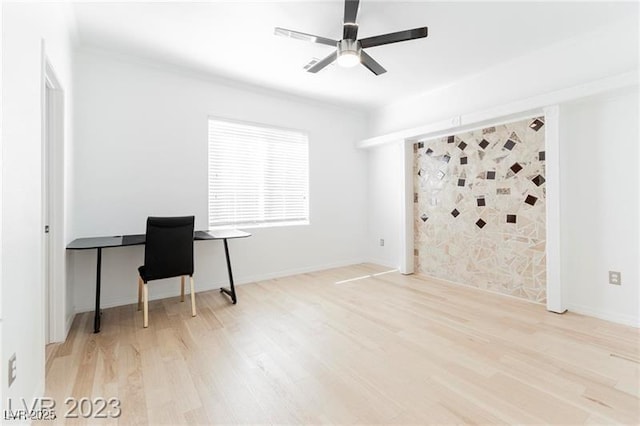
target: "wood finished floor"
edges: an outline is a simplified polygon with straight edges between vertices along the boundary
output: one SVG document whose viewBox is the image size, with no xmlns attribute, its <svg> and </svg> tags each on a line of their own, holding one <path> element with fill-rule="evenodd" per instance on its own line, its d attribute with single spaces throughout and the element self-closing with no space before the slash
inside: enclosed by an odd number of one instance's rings
<svg viewBox="0 0 640 426">
<path fill-rule="evenodd" d="M 639 330 L 571 313 L 559 315 L 546 312 L 542 306 L 416 276 L 404 276 L 375 265 L 364 264 L 239 286 L 239 303 L 234 306 L 215 290 L 197 294 L 198 316 L 191 318 L 189 305 L 174 298 L 150 302 L 150 328 L 142 329 L 142 314 L 132 305 L 104 310 L 101 334 L 92 334 L 92 313 L 78 314 L 66 343 L 48 348 L 46 394 L 57 399 L 57 416 L 62 417 L 65 397 L 120 397 L 123 415 L 117 420 L 87 420 L 88 424 L 314 424 L 325 423 L 352 424 L 640 424 L 639 389 Z M 132 294 L 136 293 L 136 282 L 131 283 Z"/>
</svg>

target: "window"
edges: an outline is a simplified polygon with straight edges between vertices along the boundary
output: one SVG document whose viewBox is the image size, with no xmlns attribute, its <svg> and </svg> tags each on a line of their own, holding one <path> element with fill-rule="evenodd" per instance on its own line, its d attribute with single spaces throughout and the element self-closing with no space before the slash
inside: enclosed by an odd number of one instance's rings
<svg viewBox="0 0 640 426">
<path fill-rule="evenodd" d="M 309 219 L 308 184 L 308 140 L 307 135 L 299 131 L 267 127 L 262 125 L 230 121 L 210 118 L 209 122 L 208 139 L 208 175 L 209 227 L 240 226 L 266 226 L 298 224 L 307 224 Z"/>
</svg>

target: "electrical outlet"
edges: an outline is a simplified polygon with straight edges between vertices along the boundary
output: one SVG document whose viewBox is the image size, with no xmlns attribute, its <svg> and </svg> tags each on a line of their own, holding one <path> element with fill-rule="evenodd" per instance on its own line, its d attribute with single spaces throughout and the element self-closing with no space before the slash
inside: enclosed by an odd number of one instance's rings
<svg viewBox="0 0 640 426">
<path fill-rule="evenodd" d="M 621 285 L 621 272 L 617 271 L 609 271 L 609 284 L 616 285 Z"/>
<path fill-rule="evenodd" d="M 385 242 L 384 239 L 381 238 L 379 241 L 379 245 L 382 247 L 384 247 Z"/>
<path fill-rule="evenodd" d="M 10 387 L 15 380 L 17 375 L 17 363 L 16 354 L 14 353 L 11 357 L 8 362 L 8 387 Z"/>
</svg>

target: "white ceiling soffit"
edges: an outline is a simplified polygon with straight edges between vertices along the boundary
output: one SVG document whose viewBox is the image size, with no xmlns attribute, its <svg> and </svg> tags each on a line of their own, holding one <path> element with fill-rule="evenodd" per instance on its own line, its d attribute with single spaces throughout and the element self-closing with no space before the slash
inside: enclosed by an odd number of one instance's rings
<svg viewBox="0 0 640 426">
<path fill-rule="evenodd" d="M 371 109 L 446 85 L 536 49 L 590 32 L 638 14 L 638 4 L 633 2 L 411 2 L 362 0 L 358 17 L 360 38 L 428 25 L 429 34 L 427 38 L 367 49 L 368 53 L 389 71 L 377 77 L 362 66 L 347 69 L 332 65 L 316 74 L 306 72 L 303 67 L 313 58 L 322 58 L 331 52 L 332 47 L 274 36 L 274 26 L 282 27 L 335 39 L 341 38 L 343 1 L 244 1 L 199 3 L 193 2 L 79 2 L 74 4 L 78 39 L 81 46 L 96 47 L 161 63 L 170 64 L 228 79 L 324 101 Z"/>
</svg>

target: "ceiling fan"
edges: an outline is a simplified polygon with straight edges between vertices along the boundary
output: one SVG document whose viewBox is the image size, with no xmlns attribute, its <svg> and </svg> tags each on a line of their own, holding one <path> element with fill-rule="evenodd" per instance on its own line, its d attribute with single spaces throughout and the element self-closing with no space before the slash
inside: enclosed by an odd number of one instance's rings
<svg viewBox="0 0 640 426">
<path fill-rule="evenodd" d="M 359 7 L 359 0 L 345 0 L 343 27 L 343 35 L 340 41 L 278 27 L 275 28 L 275 35 L 331 46 L 337 49 L 333 53 L 318 61 L 312 61 L 305 68 L 308 72 L 316 73 L 335 61 L 340 65 L 346 67 L 351 67 L 361 63 L 368 69 L 376 75 L 384 74 L 386 70 L 362 49 L 383 45 L 427 37 L 429 28 L 423 27 L 375 36 L 357 40 L 358 26 L 356 19 Z"/>
</svg>

